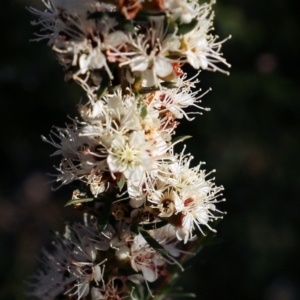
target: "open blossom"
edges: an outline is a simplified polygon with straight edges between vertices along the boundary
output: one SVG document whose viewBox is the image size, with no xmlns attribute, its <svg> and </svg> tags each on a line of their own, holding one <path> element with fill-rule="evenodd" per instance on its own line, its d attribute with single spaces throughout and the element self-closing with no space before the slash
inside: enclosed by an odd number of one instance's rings
<svg viewBox="0 0 300 300">
<path fill-rule="evenodd" d="M 112 239 L 111 244 L 114 249 L 116 249 L 115 254 L 119 262 L 123 264 L 126 262 L 130 262 L 132 268 L 135 272 L 139 272 L 139 274 L 134 273 L 127 278 L 133 282 L 142 282 L 145 280 L 151 282 L 155 281 L 158 277 L 159 273 L 164 271 L 167 264 L 173 264 L 177 263 L 174 257 L 178 257 L 180 255 L 180 251 L 176 246 L 177 244 L 175 231 L 172 226 L 168 225 L 155 230 L 150 230 L 149 234 L 167 251 L 165 256 L 150 246 L 144 237 L 142 233 L 135 235 L 133 235 L 128 226 L 124 223 L 119 223 L 118 234 Z"/>
<path fill-rule="evenodd" d="M 150 21 L 151 23 L 151 27 L 149 31 L 144 33 L 128 34 L 128 41 L 127 43 L 130 49 L 129 53 L 119 53 L 119 55 L 123 57 L 124 62 L 121 63 L 120 66 L 129 66 L 132 72 L 140 72 L 144 86 L 153 86 L 159 85 L 161 79 L 163 79 L 173 74 L 173 64 L 176 60 L 169 57 L 168 53 L 171 51 L 179 52 L 180 42 L 179 38 L 175 33 L 171 34 L 166 31 L 164 27 L 164 17 L 151 17 Z"/>
<path fill-rule="evenodd" d="M 32 289 L 33 290 L 27 294 L 30 296 L 35 297 L 39 299 L 51 300 L 64 293 L 67 285 L 70 281 L 64 275 L 71 261 L 70 251 L 68 247 L 61 242 L 57 242 L 55 245 L 56 251 L 51 254 L 45 250 L 43 251 L 42 266 L 43 270 L 41 270 L 31 277 L 31 280 L 29 284 Z M 71 277 L 71 281 L 76 279 L 75 277 Z"/>
<path fill-rule="evenodd" d="M 208 223 L 221 217 L 222 213 L 214 205 L 224 199 L 218 200 L 223 187 L 218 187 L 210 180 L 205 179 L 210 174 L 205 174 L 205 171 L 199 169 L 201 164 L 193 168 L 189 167 L 192 156 L 188 158 L 182 152 L 179 159 L 173 163 L 169 164 L 165 164 L 152 183 L 156 189 L 154 193 L 149 193 L 147 200 L 152 203 L 152 207 L 159 210 L 159 217 L 169 219 L 171 224 L 175 227 L 177 238 L 186 242 L 193 238 L 195 228 L 198 228 L 202 233 L 201 224 L 213 230 Z"/>
<path fill-rule="evenodd" d="M 134 239 L 133 244 L 131 248 L 131 257 L 132 255 L 131 263 L 132 267 L 136 272 L 141 271 L 146 281 L 153 282 L 158 278 L 158 274 L 160 270 L 160 268 L 164 266 L 165 262 L 161 255 L 157 252 L 149 247 L 148 243 L 146 241 L 141 235 L 137 235 Z"/>
<path fill-rule="evenodd" d="M 204 4 L 199 10 L 199 15 L 197 19 L 197 24 L 193 30 L 182 36 L 182 51 L 186 57 L 186 61 L 192 66 L 196 69 L 204 69 L 215 71 L 217 70 L 226 73 L 228 73 L 217 66 L 217 63 L 222 63 L 229 67 L 231 67 L 222 56 L 222 53 L 220 53 L 221 46 L 226 40 L 226 39 L 217 43 L 217 37 L 210 32 L 212 29 L 214 15 L 211 11 L 211 5 Z"/>
<path fill-rule="evenodd" d="M 153 282 L 158 278 L 159 274 L 165 272 L 166 263 L 175 264 L 179 264 L 174 257 L 178 257 L 180 253 L 176 247 L 175 236 L 175 232 L 172 227 L 167 225 L 163 227 L 149 232 L 152 237 L 162 246 L 166 249 L 168 254 L 164 256 L 160 253 L 151 247 L 145 239 L 141 234 L 136 235 L 133 240 L 130 251 L 131 265 L 134 270 L 138 272 L 142 272 L 144 279 L 149 282 Z"/>
<path fill-rule="evenodd" d="M 189 120 L 193 120 L 187 115 L 192 114 L 202 114 L 199 112 L 195 112 L 185 113 L 184 109 L 190 106 L 192 106 L 198 109 L 208 111 L 211 109 L 202 107 L 197 103 L 201 103 L 201 99 L 206 93 L 199 95 L 200 90 L 196 90 L 196 85 L 199 81 L 195 77 L 187 78 L 187 74 L 183 74 L 182 76 L 178 78 L 176 83 L 176 87 L 169 89 L 162 89 L 155 94 L 153 101 L 153 105 L 162 112 L 172 114 L 173 119 L 180 119 L 184 117 Z"/>
<path fill-rule="evenodd" d="M 127 137 L 120 135 L 116 135 L 109 150 L 109 154 L 107 160 L 111 172 L 119 172 L 123 173 L 125 177 L 133 182 L 139 182 L 143 179 L 145 171 L 150 168 L 151 158 L 148 152 L 145 143 L 145 138 L 143 132 L 135 131 Z"/>
<path fill-rule="evenodd" d="M 107 251 L 110 246 L 108 238 L 108 231 L 105 235 L 99 236 L 95 227 L 91 226 L 76 225 L 71 228 L 68 228 L 64 237 L 58 239 L 53 243 L 55 247 L 55 251 L 53 256 L 44 250 L 43 265 L 43 270 L 34 276 L 31 285 L 35 287 L 34 291 L 28 294 L 39 299 L 51 300 L 62 294 L 70 296 L 74 296 L 79 300 L 89 294 L 90 290 L 90 285 L 93 281 L 97 285 L 103 284 L 103 278 L 104 264 L 105 260 L 101 262 L 96 262 L 97 255 L 97 251 Z"/>
<path fill-rule="evenodd" d="M 101 288 L 95 287 L 92 288 L 91 293 L 91 298 L 92 300 L 96 300 L 119 299 L 124 299 L 128 298 L 129 290 L 129 289 L 126 283 L 127 279 L 131 277 L 129 276 L 110 276 L 110 277 L 106 285 Z"/>
</svg>

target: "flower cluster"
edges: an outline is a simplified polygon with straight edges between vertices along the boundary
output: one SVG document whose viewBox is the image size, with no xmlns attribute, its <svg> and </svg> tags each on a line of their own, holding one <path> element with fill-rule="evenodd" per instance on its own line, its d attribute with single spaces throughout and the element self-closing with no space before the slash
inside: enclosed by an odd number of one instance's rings
<svg viewBox="0 0 300 300">
<path fill-rule="evenodd" d="M 173 229 L 168 225 L 154 231 L 150 230 L 149 235 L 156 239 L 166 252 L 159 252 L 152 248 L 141 234 L 134 235 L 125 223 L 119 222 L 115 224 L 115 229 L 110 225 L 99 234 L 96 221 L 92 219 L 87 223 L 67 227 L 64 237 L 57 237 L 53 244 L 54 248 L 53 255 L 44 250 L 43 270 L 33 276 L 31 283 L 33 290 L 29 295 L 41 299 L 54 299 L 63 294 L 69 299 L 84 299 L 89 293 L 92 300 L 107 299 L 122 299 L 131 294 L 133 298 L 135 285 L 145 282 L 154 282 L 160 275 L 167 276 L 166 267 L 167 263 L 177 263 L 174 257 L 178 257 L 180 253 L 174 241 Z"/>
<path fill-rule="evenodd" d="M 163 82 L 175 81 L 182 72 L 179 67 L 187 62 L 196 69 L 205 69 L 224 72 L 216 63 L 220 62 L 229 66 L 220 52 L 221 44 L 225 41 L 219 41 L 211 33 L 213 22 L 212 6 L 214 2 L 200 5 L 197 0 L 186 1 L 170 0 L 159 1 L 155 0 L 138 0 L 101 3 L 96 0 L 70 0 L 66 1 L 58 0 L 44 0 L 47 10 L 42 12 L 32 8 L 29 10 L 40 18 L 32 24 L 42 25 L 42 30 L 35 40 L 47 39 L 57 55 L 66 72 L 66 78 L 76 80 L 89 94 L 95 98 L 101 84 L 106 84 L 109 79 L 114 79 L 131 84 L 131 89 L 138 90 L 144 87 L 161 86 Z"/>
<path fill-rule="evenodd" d="M 178 141 L 171 140 L 179 119 L 186 115 L 183 109 L 189 105 L 199 106 L 195 103 L 200 101 L 192 90 L 194 84 L 186 79 L 184 74 L 178 82 L 178 87 L 171 89 L 164 88 L 144 95 L 123 95 L 119 89 L 113 94 L 105 96 L 96 102 L 91 102 L 86 105 L 78 107 L 83 121 L 76 120 L 66 128 L 57 128 L 50 139 L 42 138 L 59 149 L 53 155 L 62 155 L 62 160 L 58 168 L 60 172 L 56 180 L 62 184 L 67 184 L 75 180 L 79 180 L 85 183 L 95 198 L 108 193 L 113 189 L 122 195 L 119 200 L 127 204 L 130 211 L 139 210 L 139 214 L 150 210 L 154 221 L 167 220 L 175 227 L 178 239 L 186 242 L 193 237 L 193 228 L 201 224 L 210 227 L 207 223 L 219 217 L 214 216 L 216 199 L 220 194 L 222 187 L 216 187 L 211 179 L 206 179 L 205 170 L 200 170 L 200 166 L 193 168 L 188 167 L 192 158 L 182 152 L 180 155 L 174 154 L 174 146 Z"/>
<path fill-rule="evenodd" d="M 40 18 L 33 24 L 43 26 L 36 40 L 47 39 L 65 70 L 67 80 L 74 80 L 86 91 L 89 101 L 78 109 L 80 115 L 64 128 L 56 127 L 48 138 L 41 137 L 57 149 L 53 154 L 61 156 L 61 161 L 57 169 L 56 181 L 60 186 L 75 182 L 81 183 L 80 190 L 75 190 L 72 199 L 66 204 L 78 206 L 85 211 L 85 224 L 69 227 L 64 237 L 56 239 L 54 254 L 44 253 L 44 270 L 35 276 L 31 295 L 39 299 L 51 300 L 64 295 L 69 299 L 85 299 L 87 295 L 91 300 L 109 299 L 140 298 L 134 289 L 144 282 L 151 292 L 148 284 L 170 275 L 166 265 L 174 264 L 182 268 L 178 260 L 186 244 L 197 240 L 197 234 L 205 227 L 212 231 L 211 222 L 222 217 L 223 213 L 215 207 L 221 200 L 223 187 L 215 185 L 214 180 L 202 167 L 203 163 L 191 168 L 192 156 L 183 150 L 178 154 L 173 147 L 190 136 L 175 138 L 175 131 L 181 119 L 194 120 L 191 116 L 210 109 L 200 106 L 202 95 L 197 88 L 199 71 L 194 77 L 189 77 L 181 69 L 184 64 L 189 64 L 197 70 L 216 70 L 226 73 L 217 63 L 229 65 L 222 56 L 220 49 L 223 42 L 211 33 L 213 24 L 212 2 L 200 5 L 197 0 L 125 0 L 100 2 L 96 0 L 43 0 L 47 10 L 28 9 Z M 197 112 L 186 112 L 187 107 L 197 108 Z"/>
</svg>

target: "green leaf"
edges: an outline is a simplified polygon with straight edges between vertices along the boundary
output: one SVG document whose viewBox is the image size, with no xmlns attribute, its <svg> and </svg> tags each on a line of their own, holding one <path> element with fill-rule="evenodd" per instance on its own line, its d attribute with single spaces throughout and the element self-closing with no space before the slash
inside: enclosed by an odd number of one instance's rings
<svg viewBox="0 0 300 300">
<path fill-rule="evenodd" d="M 156 91 L 160 90 L 159 89 L 159 87 L 155 86 L 151 86 L 153 87 L 144 87 L 138 90 L 138 93 L 141 94 L 145 94 L 150 93 Z"/>
<path fill-rule="evenodd" d="M 142 96 L 138 93 L 136 91 L 135 96 L 136 101 L 137 105 L 137 108 L 140 109 L 144 104 L 144 102 Z"/>
<path fill-rule="evenodd" d="M 166 81 L 161 83 L 162 86 L 170 89 L 177 88 L 176 84 L 174 82 Z"/>
<path fill-rule="evenodd" d="M 179 278 L 180 277 L 178 273 L 174 273 L 171 278 L 168 282 L 168 286 L 170 287 L 174 285 Z"/>
<path fill-rule="evenodd" d="M 171 34 L 175 33 L 178 29 L 178 24 L 172 19 L 174 18 L 168 17 L 166 19 L 165 29 L 166 28 L 167 33 Z"/>
<path fill-rule="evenodd" d="M 143 105 L 145 106 L 142 106 L 140 114 L 141 118 L 143 119 L 147 116 L 148 112 L 147 110 L 147 106 Z"/>
<path fill-rule="evenodd" d="M 132 33 L 133 33 L 135 29 L 133 23 L 128 21 L 129 22 L 124 22 L 124 24 L 122 24 L 125 31 Z"/>
<path fill-rule="evenodd" d="M 167 293 L 167 296 L 177 298 L 196 298 L 196 295 L 193 293 Z"/>
<path fill-rule="evenodd" d="M 84 198 L 80 199 L 72 199 L 67 202 L 65 206 L 75 205 L 78 204 L 88 202 L 90 202 L 94 200 L 94 198 Z"/>
<path fill-rule="evenodd" d="M 177 35 L 183 35 L 191 31 L 195 28 L 198 23 L 198 20 L 196 18 L 191 21 L 191 22 L 187 24 L 183 23 L 182 24 L 178 24 L 178 28 Z"/>
<path fill-rule="evenodd" d="M 163 256 L 167 256 L 168 254 L 167 250 L 156 241 L 146 230 L 140 227 L 138 228 L 140 233 L 151 247 L 162 254 Z"/>
<path fill-rule="evenodd" d="M 99 99 L 106 93 L 110 83 L 110 79 L 111 80 L 108 73 L 105 73 L 102 79 L 101 84 L 98 90 L 98 99 Z"/>
<path fill-rule="evenodd" d="M 111 210 L 112 202 L 110 198 L 103 206 L 102 210 L 100 211 L 100 215 L 98 219 L 98 228 L 99 234 L 105 229 L 108 223 L 110 215 L 111 215 Z"/>
<path fill-rule="evenodd" d="M 158 12 L 152 13 L 149 11 L 144 10 L 140 10 L 135 17 L 134 20 L 138 22 L 142 22 L 145 23 L 145 21 L 150 20 L 148 19 L 154 16 L 156 17 L 157 16 L 165 16 L 167 15 L 163 12 Z"/>
<path fill-rule="evenodd" d="M 130 228 L 131 232 L 135 234 L 136 235 L 137 235 L 139 234 L 139 230 L 137 226 L 131 225 Z"/>
<path fill-rule="evenodd" d="M 118 186 L 120 191 L 122 190 L 126 182 L 125 176 L 122 174 L 120 179 L 117 183 Z"/>
<path fill-rule="evenodd" d="M 193 136 L 186 135 L 184 136 L 179 136 L 172 140 L 172 143 L 173 145 L 183 141 L 192 137 Z"/>
</svg>

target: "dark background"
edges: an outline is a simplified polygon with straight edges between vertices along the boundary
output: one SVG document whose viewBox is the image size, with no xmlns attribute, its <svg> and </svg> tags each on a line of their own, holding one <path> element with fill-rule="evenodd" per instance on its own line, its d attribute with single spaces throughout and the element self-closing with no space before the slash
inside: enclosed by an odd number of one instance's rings
<svg viewBox="0 0 300 300">
<path fill-rule="evenodd" d="M 192 122 L 183 121 L 177 134 L 193 134 L 193 139 L 186 141 L 188 151 L 195 156 L 195 165 L 199 160 L 207 162 L 206 170 L 217 169 L 216 182 L 225 186 L 226 203 L 219 206 L 228 213 L 218 227 L 219 244 L 205 248 L 192 262 L 193 270 L 182 273 L 181 283 L 188 291 L 197 292 L 197 299 L 208 300 L 216 299 L 225 300 L 234 299 L 293 300 L 300 299 L 299 280 L 300 189 L 299 156 L 300 121 L 299 62 L 299 27 L 298 0 L 275 1 L 267 0 L 219 0 L 215 7 L 217 32 L 222 39 L 232 33 L 233 38 L 224 45 L 223 50 L 225 56 L 232 65 L 230 76 L 205 72 L 200 73 L 201 86 L 204 91 L 212 86 L 213 91 L 204 97 L 204 106 L 212 107 L 212 111 L 201 116 Z M 57 63 L 54 54 L 45 42 L 29 43 L 35 29 L 29 23 L 33 18 L 24 6 L 42 7 L 37 0 L 2 0 L 0 14 L 1 25 L 0 88 L 1 105 L 0 112 L 1 170 L 0 193 L 0 300 L 24 300 L 26 287 L 25 280 L 36 270 L 41 249 L 51 241 L 51 230 L 62 231 L 66 221 L 78 219 L 80 215 L 63 205 L 73 192 L 68 186 L 51 193 L 51 179 L 46 173 L 56 173 L 52 166 L 58 159 L 48 157 L 54 149 L 41 141 L 40 134 L 48 135 L 52 125 L 64 126 L 67 121 L 66 115 L 76 116 L 76 105 L 84 96 L 78 86 L 64 83 L 62 69 Z"/>
</svg>

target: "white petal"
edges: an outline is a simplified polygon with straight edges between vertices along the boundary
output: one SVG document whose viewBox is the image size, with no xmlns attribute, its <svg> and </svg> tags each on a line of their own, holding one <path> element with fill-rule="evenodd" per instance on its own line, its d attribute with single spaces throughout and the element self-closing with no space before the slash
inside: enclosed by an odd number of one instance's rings
<svg viewBox="0 0 300 300">
<path fill-rule="evenodd" d="M 144 277 L 140 274 L 137 274 L 133 275 L 127 276 L 127 279 L 131 281 L 136 284 L 139 284 L 144 282 Z"/>
<path fill-rule="evenodd" d="M 158 57 L 155 61 L 154 65 L 155 69 L 155 70 L 158 75 L 159 76 L 163 78 L 169 75 L 173 72 L 173 68 L 172 65 L 166 58 L 162 57 Z"/>
<path fill-rule="evenodd" d="M 148 61 L 146 57 L 142 56 L 138 56 L 134 58 L 130 61 L 130 66 L 132 71 L 145 71 L 148 67 Z"/>
<path fill-rule="evenodd" d="M 93 272 L 94 278 L 94 279 L 97 283 L 98 282 L 103 279 L 102 276 L 101 269 L 99 265 L 96 265 L 94 268 L 94 274 Z"/>
<path fill-rule="evenodd" d="M 143 272 L 144 277 L 147 281 L 152 282 L 156 280 L 157 278 L 157 273 L 153 270 L 146 266 L 142 266 L 141 268 L 142 274 Z"/>
</svg>

